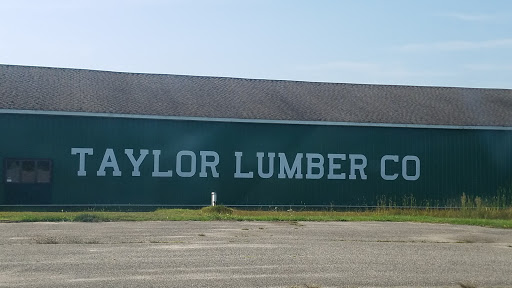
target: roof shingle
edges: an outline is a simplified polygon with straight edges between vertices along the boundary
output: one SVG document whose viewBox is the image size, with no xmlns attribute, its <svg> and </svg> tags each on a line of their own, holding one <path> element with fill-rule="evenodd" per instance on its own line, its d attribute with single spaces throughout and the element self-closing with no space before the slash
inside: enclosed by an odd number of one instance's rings
<svg viewBox="0 0 512 288">
<path fill-rule="evenodd" d="M 512 126 L 512 89 L 493 89 L 347 84 L 270 80 L 239 79 L 234 78 L 148 74 L 125 73 L 72 69 L 0 65 L 0 109 L 60 111 L 196 117 L 314 121 L 435 125 L 478 126 Z"/>
</svg>

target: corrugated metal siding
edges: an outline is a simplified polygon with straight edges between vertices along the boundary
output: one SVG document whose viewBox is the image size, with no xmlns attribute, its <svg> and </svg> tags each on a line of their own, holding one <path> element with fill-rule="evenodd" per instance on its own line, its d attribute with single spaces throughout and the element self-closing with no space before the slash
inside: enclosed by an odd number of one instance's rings
<svg viewBox="0 0 512 288">
<path fill-rule="evenodd" d="M 485 197 L 493 197 L 499 187 L 512 187 L 512 131 L 500 130 L 472 130 L 366 127 L 187 121 L 43 115 L 0 114 L 0 128 L 3 135 L 0 144 L 0 158 L 51 158 L 54 166 L 52 204 L 142 204 L 177 205 L 208 205 L 211 190 L 219 194 L 219 202 L 228 205 L 346 205 L 351 206 L 376 205 L 381 198 L 399 204 L 412 195 L 418 205 L 444 205 L 449 201 L 459 199 L 462 193 Z M 329 173 L 327 153 L 347 153 L 347 161 L 342 162 L 342 171 L 348 174 L 349 154 L 364 154 L 367 158 L 368 164 L 366 168 L 367 180 L 327 180 L 325 175 L 321 180 L 301 179 L 278 179 L 278 152 L 286 153 L 288 161 L 292 161 L 296 153 L 321 153 L 325 158 L 325 174 Z M 219 178 L 200 178 L 198 165 L 196 176 L 189 178 L 176 177 L 176 170 L 171 178 L 150 177 L 153 170 L 152 148 L 162 150 L 160 170 L 175 169 L 176 153 L 182 150 L 194 151 L 199 162 L 201 150 L 216 151 L 221 159 L 218 166 Z M 394 181 L 383 180 L 380 175 L 380 160 L 384 155 L 417 156 L 421 162 L 421 177 L 415 181 L 406 181 L 400 176 Z M 107 148 L 113 148 L 122 173 L 122 177 L 112 177 L 112 169 L 107 169 L 107 176 L 99 178 L 96 174 Z M 267 179 L 257 177 L 257 152 L 275 152 L 274 177 Z M 131 177 L 132 165 L 124 153 L 125 148 L 134 149 L 137 156 L 139 149 L 149 149 L 150 153 L 141 165 L 141 177 Z M 79 161 L 78 155 L 70 155 L 73 147 L 94 147 L 94 155 L 86 157 L 86 177 L 77 177 Z M 236 151 L 243 152 L 242 171 L 254 171 L 254 179 L 234 179 Z M 401 169 L 401 164 L 389 162 L 390 173 Z M 4 185 L 0 189 L 0 202 L 6 203 Z M 306 160 L 303 158 L 302 173 L 306 173 Z"/>
</svg>

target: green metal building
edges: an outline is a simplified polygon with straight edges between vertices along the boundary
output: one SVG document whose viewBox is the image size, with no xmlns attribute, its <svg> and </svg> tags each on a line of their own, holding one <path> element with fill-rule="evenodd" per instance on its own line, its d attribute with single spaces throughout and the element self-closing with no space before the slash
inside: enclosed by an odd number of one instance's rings
<svg viewBox="0 0 512 288">
<path fill-rule="evenodd" d="M 208 206 L 212 190 L 218 193 L 218 203 L 235 206 L 373 206 L 381 204 L 445 206 L 460 198 L 462 194 L 491 199 L 512 188 L 512 90 L 320 83 L 188 76 L 121 73 L 84 70 L 0 65 L 0 176 L 0 205 L 113 205 Z"/>
</svg>

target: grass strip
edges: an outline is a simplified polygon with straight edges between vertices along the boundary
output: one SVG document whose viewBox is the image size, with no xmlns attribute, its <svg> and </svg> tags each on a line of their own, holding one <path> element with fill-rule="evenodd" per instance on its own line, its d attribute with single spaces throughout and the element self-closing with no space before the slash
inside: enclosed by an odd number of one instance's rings
<svg viewBox="0 0 512 288">
<path fill-rule="evenodd" d="M 221 206 L 220 208 L 207 207 L 200 210 L 184 209 L 158 209 L 153 211 L 131 212 L 96 211 L 68 212 L 64 211 L 58 212 L 10 211 L 0 211 L 0 222 L 99 222 L 122 221 L 212 221 L 216 220 L 227 221 L 371 221 L 404 222 L 441 223 L 463 225 L 472 225 L 499 228 L 512 228 L 512 208 L 504 209 L 452 209 L 448 210 L 422 209 L 395 209 L 389 208 L 364 211 L 349 211 L 345 212 L 329 211 L 265 211 L 261 210 L 255 211 L 233 209 Z"/>
</svg>

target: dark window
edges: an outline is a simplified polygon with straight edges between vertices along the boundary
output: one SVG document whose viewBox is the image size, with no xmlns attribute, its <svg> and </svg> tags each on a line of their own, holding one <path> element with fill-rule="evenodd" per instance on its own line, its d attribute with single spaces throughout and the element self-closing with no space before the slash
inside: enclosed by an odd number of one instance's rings
<svg viewBox="0 0 512 288">
<path fill-rule="evenodd" d="M 5 183 L 51 183 L 51 161 L 42 159 L 5 159 Z"/>
<path fill-rule="evenodd" d="M 49 183 L 51 179 L 50 161 L 46 160 L 45 161 L 39 160 L 36 165 L 37 176 L 37 180 L 35 180 L 39 183 Z"/>
<path fill-rule="evenodd" d="M 26 160 L 22 161 L 21 173 L 20 182 L 23 183 L 32 183 L 36 182 L 36 178 L 35 161 L 31 160 Z"/>
<path fill-rule="evenodd" d="M 21 162 L 17 160 L 6 160 L 5 171 L 6 171 L 5 176 L 6 176 L 5 181 L 8 183 L 19 183 L 20 181 Z"/>
</svg>

